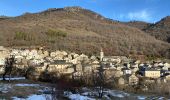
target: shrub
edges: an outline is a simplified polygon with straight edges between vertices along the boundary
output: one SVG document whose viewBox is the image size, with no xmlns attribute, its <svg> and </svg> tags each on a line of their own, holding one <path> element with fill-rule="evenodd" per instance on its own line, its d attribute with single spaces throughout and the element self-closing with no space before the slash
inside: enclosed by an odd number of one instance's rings
<svg viewBox="0 0 170 100">
<path fill-rule="evenodd" d="M 53 37 L 66 37 L 67 35 L 67 33 L 59 30 L 55 30 L 49 29 L 46 33 L 47 36 L 55 38 Z"/>
<path fill-rule="evenodd" d="M 14 38 L 14 39 L 25 40 L 26 38 L 26 33 L 22 32 L 16 32 Z"/>
<path fill-rule="evenodd" d="M 19 31 L 21 32 L 15 32 L 15 34 L 14 39 L 17 40 L 24 40 L 28 41 L 33 40 L 33 36 L 27 33 L 23 32 Z"/>
</svg>

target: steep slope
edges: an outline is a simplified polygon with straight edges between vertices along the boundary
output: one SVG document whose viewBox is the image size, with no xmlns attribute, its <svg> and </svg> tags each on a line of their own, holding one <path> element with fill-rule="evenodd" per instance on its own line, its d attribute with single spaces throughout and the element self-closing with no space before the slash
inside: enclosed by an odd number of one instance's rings
<svg viewBox="0 0 170 100">
<path fill-rule="evenodd" d="M 0 21 L 0 45 L 13 46 L 45 45 L 52 49 L 57 48 L 71 51 L 80 52 L 91 54 L 95 54 L 99 52 L 100 48 L 103 47 L 106 54 L 109 55 L 129 55 L 130 53 L 137 54 L 164 56 L 167 53 L 170 46 L 169 44 L 155 39 L 155 38 L 145 33 L 139 29 L 128 26 L 121 23 L 117 21 L 113 21 L 109 19 L 107 19 L 100 15 L 94 12 L 78 7 L 67 7 L 65 8 L 51 9 L 38 13 L 31 14 L 27 13 L 21 16 L 16 17 L 3 20 Z"/>
<path fill-rule="evenodd" d="M 168 16 L 162 19 L 158 22 L 149 26 L 143 30 L 153 36 L 155 36 L 157 39 L 165 41 L 170 43 L 170 16 Z"/>
</svg>

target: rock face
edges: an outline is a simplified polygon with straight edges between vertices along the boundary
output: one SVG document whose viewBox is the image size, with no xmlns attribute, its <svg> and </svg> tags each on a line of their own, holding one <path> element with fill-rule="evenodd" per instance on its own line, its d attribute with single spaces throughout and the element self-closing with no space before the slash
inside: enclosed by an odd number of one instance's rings
<svg viewBox="0 0 170 100">
<path fill-rule="evenodd" d="M 43 45 L 47 46 L 52 49 L 59 49 L 76 52 L 76 53 L 95 54 L 97 50 L 98 52 L 102 46 L 107 55 L 127 55 L 131 52 L 138 54 L 151 55 L 162 56 L 166 53 L 170 46 L 170 45 L 158 40 L 144 32 L 139 29 L 135 28 L 123 23 L 105 18 L 99 14 L 89 10 L 78 7 L 66 7 L 68 8 L 50 9 L 42 12 L 31 14 L 26 14 L 13 18 L 8 18 L 0 21 L 0 41 L 1 39 L 0 45 L 11 46 L 16 46 L 39 45 Z M 154 48 L 154 53 L 153 51 Z"/>
</svg>

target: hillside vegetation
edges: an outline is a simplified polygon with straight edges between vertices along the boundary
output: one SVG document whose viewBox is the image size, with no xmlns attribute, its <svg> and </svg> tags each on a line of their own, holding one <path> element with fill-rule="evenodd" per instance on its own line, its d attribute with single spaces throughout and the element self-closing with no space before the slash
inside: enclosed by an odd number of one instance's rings
<svg viewBox="0 0 170 100">
<path fill-rule="evenodd" d="M 150 23 L 139 21 L 131 21 L 129 22 L 122 22 L 125 24 L 129 26 L 135 27 L 141 30 L 142 30 L 150 26 L 152 24 Z"/>
<path fill-rule="evenodd" d="M 89 10 L 78 7 L 65 7 L 67 8 L 49 9 L 42 12 L 31 14 L 32 13 L 27 13 L 21 16 L 0 20 L 0 45 L 11 46 L 28 46 L 35 45 L 47 46 L 52 49 L 60 49 L 77 52 L 77 53 L 98 54 L 101 47 L 102 47 L 107 55 L 121 55 L 138 54 L 142 55 L 163 56 L 169 54 L 169 50 L 170 46 L 169 43 L 164 42 L 160 40 L 158 40 L 151 36 L 146 33 L 140 29 L 125 24 L 120 22 L 111 20 L 104 17 L 96 13 Z"/>
<path fill-rule="evenodd" d="M 148 27 L 144 28 L 144 31 L 148 33 L 156 38 L 160 40 L 162 40 L 166 42 L 170 43 L 170 16 L 168 16 L 162 19 L 158 22 L 154 24 L 149 25 Z"/>
</svg>

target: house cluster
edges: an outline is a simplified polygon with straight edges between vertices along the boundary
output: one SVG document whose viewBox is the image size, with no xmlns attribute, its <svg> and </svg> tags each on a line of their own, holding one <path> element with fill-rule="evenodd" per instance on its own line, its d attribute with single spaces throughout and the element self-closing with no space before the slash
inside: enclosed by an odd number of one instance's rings
<svg viewBox="0 0 170 100">
<path fill-rule="evenodd" d="M 170 82 L 170 64 L 166 62 L 160 61 L 149 61 L 146 63 L 145 61 L 144 63 L 139 61 L 140 60 L 135 60 L 122 56 L 104 56 L 104 53 L 101 49 L 100 58 L 100 62 L 104 64 L 105 64 L 105 68 L 107 73 L 108 71 L 107 78 L 113 79 L 113 81 L 117 83 L 119 85 L 129 85 L 134 86 L 132 85 L 137 85 L 140 83 L 144 84 L 142 85 L 153 83 L 158 83 L 158 84 Z"/>
<path fill-rule="evenodd" d="M 52 51 L 44 50 L 43 48 L 31 49 L 6 49 L 3 47 L 1 47 L 0 54 L 0 70 L 1 74 L 4 73 L 5 59 L 11 55 L 13 55 L 15 58 L 16 62 L 15 67 L 19 69 L 26 70 L 27 70 L 30 68 L 32 68 L 31 72 L 28 75 L 35 78 L 39 78 L 40 76 L 43 72 L 48 73 L 53 73 L 57 75 L 57 76 L 66 75 L 67 75 L 72 78 L 79 78 L 84 75 L 84 73 L 88 74 L 92 72 L 92 70 L 98 67 L 99 67 L 99 62 L 97 58 L 98 57 L 93 56 L 89 57 L 87 55 L 83 54 L 78 54 L 71 52 L 69 53 L 65 51 L 58 51 L 60 50 Z"/>
<path fill-rule="evenodd" d="M 143 63 L 138 60 L 134 60 L 124 56 L 104 56 L 104 53 L 102 49 L 99 56 L 92 56 L 90 57 L 84 54 L 79 54 L 71 52 L 61 51 L 58 50 L 54 51 L 50 51 L 43 49 L 45 48 L 29 49 L 7 49 L 2 46 L 0 46 L 0 74 L 4 73 L 5 58 L 10 56 L 11 55 L 15 56 L 16 63 L 15 67 L 19 69 L 23 69 L 26 70 L 30 68 L 32 68 L 31 72 L 28 75 L 37 79 L 41 76 L 42 73 L 54 73 L 56 76 L 67 75 L 69 78 L 78 79 L 82 78 L 83 76 L 87 76 L 90 78 L 92 74 L 97 73 L 99 68 L 103 65 L 104 72 L 107 80 L 116 82 L 119 85 L 134 85 L 139 84 L 140 80 L 144 78 L 145 83 L 153 83 L 158 82 L 156 83 L 169 82 L 170 80 L 170 64 L 166 62 L 156 61 L 149 62 L 147 63 Z"/>
<path fill-rule="evenodd" d="M 4 70 L 5 58 L 9 56 L 9 52 L 10 53 L 8 49 L 7 49 L 2 46 L 0 46 L 0 74 L 3 74 L 5 69 Z"/>
</svg>

